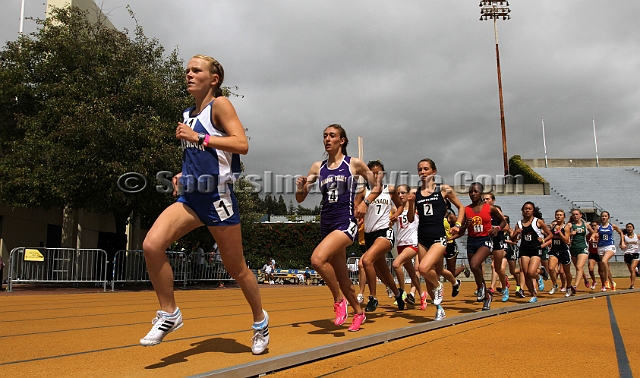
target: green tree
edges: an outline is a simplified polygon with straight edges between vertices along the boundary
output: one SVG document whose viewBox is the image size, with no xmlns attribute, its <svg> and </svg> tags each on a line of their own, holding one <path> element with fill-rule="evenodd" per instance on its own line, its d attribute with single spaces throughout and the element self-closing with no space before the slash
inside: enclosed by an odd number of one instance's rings
<svg viewBox="0 0 640 378">
<path fill-rule="evenodd" d="M 267 214 L 272 215 L 276 214 L 276 207 L 277 203 L 271 195 L 271 194 L 266 193 L 264 199 L 263 203 L 264 205 L 264 209 L 263 211 Z"/>
<path fill-rule="evenodd" d="M 321 211 L 321 207 L 317 205 L 312 209 L 307 208 L 303 207 L 300 205 L 298 205 L 297 210 L 297 214 L 300 215 L 319 215 Z"/>
<path fill-rule="evenodd" d="M 279 215 L 287 215 L 287 206 L 282 195 L 279 195 L 279 196 L 274 214 Z"/>
<path fill-rule="evenodd" d="M 126 29 L 122 32 L 88 20 L 86 14 L 77 7 L 54 9 L 50 18 L 36 21 L 40 26 L 36 32 L 7 43 L 0 53 L 0 200 L 13 206 L 40 207 L 82 208 L 94 211 L 111 211 L 115 216 L 117 232 L 124 232 L 127 218 L 133 210 L 152 220 L 174 198 L 155 191 L 155 176 L 158 171 L 178 172 L 180 168 L 180 150 L 174 132 L 181 111 L 192 103 L 184 82 L 183 65 L 175 50 L 165 56 L 165 50 L 156 40 L 147 38 L 139 25 L 131 37 Z M 147 178 L 149 185 L 140 193 L 126 193 L 118 188 L 117 179 L 126 172 L 139 172 Z"/>
</svg>

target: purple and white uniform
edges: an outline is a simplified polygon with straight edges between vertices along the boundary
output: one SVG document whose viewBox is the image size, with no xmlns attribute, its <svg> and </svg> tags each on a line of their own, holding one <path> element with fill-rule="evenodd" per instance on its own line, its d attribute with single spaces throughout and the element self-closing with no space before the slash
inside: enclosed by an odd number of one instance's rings
<svg viewBox="0 0 640 378">
<path fill-rule="evenodd" d="M 192 209 L 206 226 L 225 226 L 234 225 L 240 223 L 238 204 L 232 189 L 233 183 L 241 172 L 239 155 L 237 154 L 181 140 L 183 154 L 181 183 L 182 187 L 182 192 L 177 201 L 183 203 Z M 215 125 L 212 118 L 212 100 L 199 114 L 192 114 L 194 108 L 189 108 L 183 112 L 183 123 L 188 124 L 195 132 L 209 134 L 213 138 L 227 136 L 226 132 Z"/>
<path fill-rule="evenodd" d="M 357 182 L 350 170 L 350 163 L 351 157 L 345 155 L 342 161 L 337 167 L 332 169 L 328 167 L 327 160 L 322 162 L 319 173 L 319 184 L 322 195 L 321 226 L 321 235 L 323 239 L 330 233 L 335 230 L 342 231 L 354 241 L 357 236 L 357 225 L 354 213 L 354 202 L 357 186 Z"/>
</svg>

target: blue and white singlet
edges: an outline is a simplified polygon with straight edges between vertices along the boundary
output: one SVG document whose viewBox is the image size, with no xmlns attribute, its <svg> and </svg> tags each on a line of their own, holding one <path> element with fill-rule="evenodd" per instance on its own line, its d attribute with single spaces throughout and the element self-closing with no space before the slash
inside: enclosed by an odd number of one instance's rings
<svg viewBox="0 0 640 378">
<path fill-rule="evenodd" d="M 184 203 L 195 211 L 203 223 L 208 226 L 219 225 L 230 225 L 239 223 L 239 215 L 237 203 L 232 190 L 232 185 L 241 172 L 240 159 L 239 155 L 234 153 L 200 145 L 181 139 L 183 153 L 181 182 L 183 189 L 178 201 Z M 198 114 L 192 115 L 193 107 L 183 111 L 183 122 L 191 127 L 195 132 L 208 134 L 213 138 L 227 136 L 226 132 L 216 127 L 212 118 L 212 108 L 213 100 Z"/>
</svg>

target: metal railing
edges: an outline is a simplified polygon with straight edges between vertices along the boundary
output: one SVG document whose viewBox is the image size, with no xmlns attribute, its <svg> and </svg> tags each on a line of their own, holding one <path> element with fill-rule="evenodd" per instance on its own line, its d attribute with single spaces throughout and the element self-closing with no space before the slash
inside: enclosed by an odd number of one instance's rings
<svg viewBox="0 0 640 378">
<path fill-rule="evenodd" d="M 107 284 L 107 255 L 105 251 L 100 249 L 47 248 L 42 247 L 34 248 L 19 247 L 14 249 L 10 252 L 9 263 L 8 290 L 12 292 L 14 283 L 91 283 L 102 284 L 105 291 Z"/>
<path fill-rule="evenodd" d="M 603 213 L 601 212 L 605 210 L 603 208 L 593 201 L 571 201 L 571 205 L 573 209 L 580 209 L 584 211 L 591 212 L 598 214 Z"/>
<path fill-rule="evenodd" d="M 184 288 L 188 283 L 214 281 L 232 281 L 222 262 L 216 259 L 215 255 L 211 253 L 193 253 L 187 254 L 183 252 L 167 251 L 166 254 L 172 269 L 175 283 L 179 283 Z M 114 292 L 116 283 L 141 283 L 150 282 L 147 270 L 143 250 L 121 250 L 115 253 L 113 268 L 113 274 L 111 282 L 111 288 Z"/>
</svg>

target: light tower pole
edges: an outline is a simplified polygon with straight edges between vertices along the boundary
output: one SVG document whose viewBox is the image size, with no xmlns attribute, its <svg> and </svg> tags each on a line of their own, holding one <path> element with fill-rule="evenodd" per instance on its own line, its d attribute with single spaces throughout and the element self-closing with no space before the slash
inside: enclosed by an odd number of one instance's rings
<svg viewBox="0 0 640 378">
<path fill-rule="evenodd" d="M 505 180 L 505 185 L 509 175 L 509 171 L 507 153 L 506 130 L 504 114 L 504 109 L 502 85 L 500 62 L 498 42 L 498 37 L 497 20 L 500 18 L 506 20 L 510 19 L 510 11 L 508 1 L 501 1 L 481 0 L 480 4 L 481 12 L 480 20 L 492 19 L 494 22 L 494 30 L 497 68 L 497 72 L 499 93 L 500 115 L 502 138 L 503 156 L 503 160 Z"/>
</svg>

